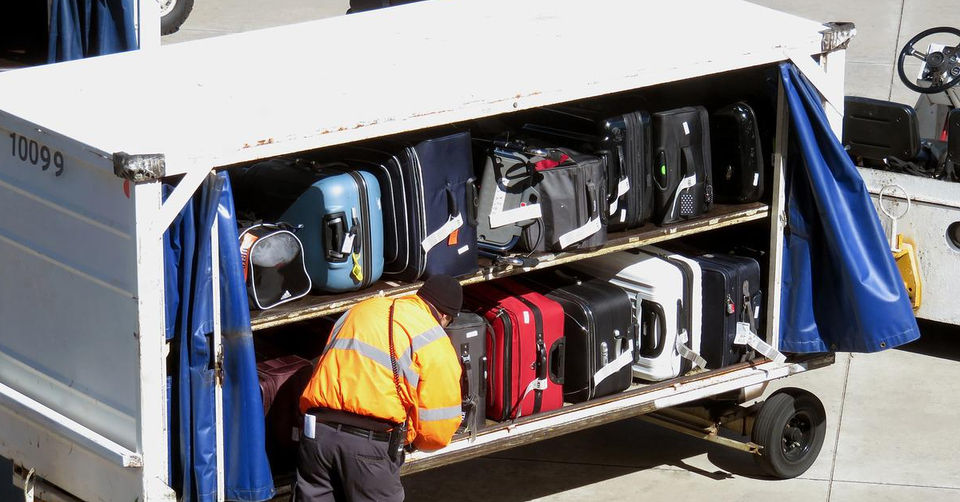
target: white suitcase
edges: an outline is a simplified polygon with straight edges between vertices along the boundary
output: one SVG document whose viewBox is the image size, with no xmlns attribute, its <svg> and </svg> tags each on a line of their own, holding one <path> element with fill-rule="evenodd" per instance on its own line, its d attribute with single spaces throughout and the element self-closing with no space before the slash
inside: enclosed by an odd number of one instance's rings
<svg viewBox="0 0 960 502">
<path fill-rule="evenodd" d="M 583 273 L 606 280 L 624 289 L 634 303 L 636 318 L 640 327 L 638 349 L 633 366 L 633 376 L 650 381 L 661 381 L 679 376 L 691 366 L 688 360 L 696 360 L 699 347 L 699 322 L 693 321 L 687 311 L 687 299 L 693 295 L 693 286 L 701 284 L 689 272 L 685 274 L 683 267 L 689 270 L 693 268 L 688 260 L 671 260 L 641 251 L 630 251 L 610 254 L 575 262 L 570 267 Z M 697 326 L 697 330 L 687 329 L 687 326 Z M 690 334 L 696 330 L 696 341 Z"/>
</svg>

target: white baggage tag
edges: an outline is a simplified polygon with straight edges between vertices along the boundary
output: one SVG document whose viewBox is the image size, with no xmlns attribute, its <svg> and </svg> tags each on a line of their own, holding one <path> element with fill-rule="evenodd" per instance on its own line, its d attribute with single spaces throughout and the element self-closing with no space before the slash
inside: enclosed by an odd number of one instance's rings
<svg viewBox="0 0 960 502">
<path fill-rule="evenodd" d="M 425 253 L 427 253 L 435 246 L 445 239 L 452 233 L 463 225 L 463 218 L 462 214 L 458 214 L 456 217 L 452 217 L 442 226 L 424 239 L 421 244 Z"/>
<path fill-rule="evenodd" d="M 737 322 L 737 335 L 733 344 L 746 345 L 754 349 L 761 354 L 777 363 L 782 363 L 786 361 L 786 357 L 752 332 L 749 323 Z"/>
<path fill-rule="evenodd" d="M 523 320 L 524 324 L 529 324 L 530 322 L 530 317 L 529 312 L 525 311 L 523 313 Z"/>
<path fill-rule="evenodd" d="M 682 124 L 682 125 L 685 135 L 689 135 L 690 133 L 690 129 L 688 123 L 689 122 L 684 121 Z"/>
<path fill-rule="evenodd" d="M 458 249 L 458 254 L 461 255 L 469 251 L 469 245 L 465 245 Z"/>
<path fill-rule="evenodd" d="M 628 177 L 623 177 L 618 184 L 618 195 L 617 193 L 618 198 L 623 196 L 629 191 L 630 187 L 630 183 Z"/>
<path fill-rule="evenodd" d="M 316 421 L 316 417 L 310 414 L 306 414 L 304 421 L 304 428 L 303 432 L 304 436 L 311 439 L 315 439 Z"/>
<path fill-rule="evenodd" d="M 753 179 L 753 183 L 752 183 L 754 187 L 757 187 L 759 182 L 759 173 L 754 173 Z"/>
<path fill-rule="evenodd" d="M 608 214 L 612 216 L 613 215 L 615 214 L 618 208 L 619 202 L 619 198 L 617 198 L 609 205 L 609 209 Z"/>
<path fill-rule="evenodd" d="M 687 346 L 686 344 L 689 338 L 686 330 L 682 330 L 678 335 L 676 339 L 676 349 L 681 357 L 694 363 L 698 367 L 705 369 L 706 363 L 705 359 Z"/>
<path fill-rule="evenodd" d="M 605 365 L 593 375 L 594 386 L 599 385 L 603 380 L 616 373 L 624 367 L 633 363 L 633 341 L 629 339 L 627 349 L 616 358 Z"/>
<path fill-rule="evenodd" d="M 492 210 L 489 216 L 490 228 L 496 228 L 526 220 L 541 218 L 542 212 L 540 203 L 529 204 L 516 208 L 505 211 L 500 210 L 495 213 Z"/>
<path fill-rule="evenodd" d="M 341 249 L 341 253 L 346 254 L 351 253 L 353 249 L 353 245 L 356 235 L 355 233 L 351 232 L 345 238 Z"/>
<path fill-rule="evenodd" d="M 600 231 L 602 227 L 602 224 L 599 217 L 592 219 L 584 225 L 576 229 L 569 231 L 558 238 L 561 249 L 568 247 L 570 245 L 583 240 Z"/>
<path fill-rule="evenodd" d="M 626 218 L 626 210 L 624 209 L 623 208 L 620 212 L 620 222 L 625 222 Z"/>
<path fill-rule="evenodd" d="M 472 330 L 474 331 L 470 331 L 465 334 L 465 338 L 467 338 L 467 339 L 479 336 L 479 332 L 476 330 Z"/>
</svg>

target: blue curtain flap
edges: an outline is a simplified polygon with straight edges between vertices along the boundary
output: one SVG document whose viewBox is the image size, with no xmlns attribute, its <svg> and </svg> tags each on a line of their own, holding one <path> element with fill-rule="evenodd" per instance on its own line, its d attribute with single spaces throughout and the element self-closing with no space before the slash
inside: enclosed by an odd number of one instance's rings
<svg viewBox="0 0 960 502">
<path fill-rule="evenodd" d="M 816 89 L 792 64 L 782 64 L 780 70 L 790 114 L 790 142 L 788 146 L 788 173 L 785 181 L 788 221 L 784 243 L 780 346 L 783 351 L 799 353 L 842 351 L 873 352 L 898 346 L 918 339 L 919 331 L 903 282 L 889 249 L 887 240 L 872 202 L 858 171 L 831 129 Z"/>
<path fill-rule="evenodd" d="M 215 501 L 217 497 L 217 470 L 222 467 L 225 478 L 225 496 L 226 500 L 257 501 L 271 499 L 275 493 L 266 453 L 262 406 L 256 369 L 245 285 L 242 276 L 232 195 L 228 178 L 222 174 L 207 179 L 196 196 L 189 202 L 165 234 L 165 277 L 167 288 L 167 327 L 178 355 L 177 381 L 173 388 L 176 418 L 171 433 L 176 439 L 172 453 L 173 483 L 183 501 Z M 217 465 L 215 405 L 216 373 L 213 367 L 213 313 L 212 238 L 210 230 L 216 217 L 218 226 L 222 345 L 224 350 L 223 419 L 225 453 L 223 466 Z"/>
</svg>

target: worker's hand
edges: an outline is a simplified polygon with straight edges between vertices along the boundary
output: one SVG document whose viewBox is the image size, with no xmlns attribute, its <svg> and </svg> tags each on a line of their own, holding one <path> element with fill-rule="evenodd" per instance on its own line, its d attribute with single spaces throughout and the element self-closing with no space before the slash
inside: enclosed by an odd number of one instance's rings
<svg viewBox="0 0 960 502">
<path fill-rule="evenodd" d="M 404 449 L 408 454 L 411 453 L 415 452 L 417 449 L 412 443 L 410 444 L 405 445 Z"/>
</svg>

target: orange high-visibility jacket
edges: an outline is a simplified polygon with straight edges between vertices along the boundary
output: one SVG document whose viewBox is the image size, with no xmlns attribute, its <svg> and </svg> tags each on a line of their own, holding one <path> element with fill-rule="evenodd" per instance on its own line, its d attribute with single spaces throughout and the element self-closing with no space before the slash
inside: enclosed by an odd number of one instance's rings
<svg viewBox="0 0 960 502">
<path fill-rule="evenodd" d="M 461 421 L 461 368 L 458 356 L 445 332 L 432 315 L 430 306 L 417 295 L 397 299 L 373 298 L 355 305 L 337 322 L 311 379 L 300 399 L 301 413 L 317 406 L 399 423 L 409 416 L 410 427 L 406 441 L 423 450 L 434 450 L 447 446 Z M 388 320 L 390 306 L 394 301 L 394 340 L 400 378 L 403 407 L 398 398 L 391 365 L 388 336 Z"/>
</svg>

